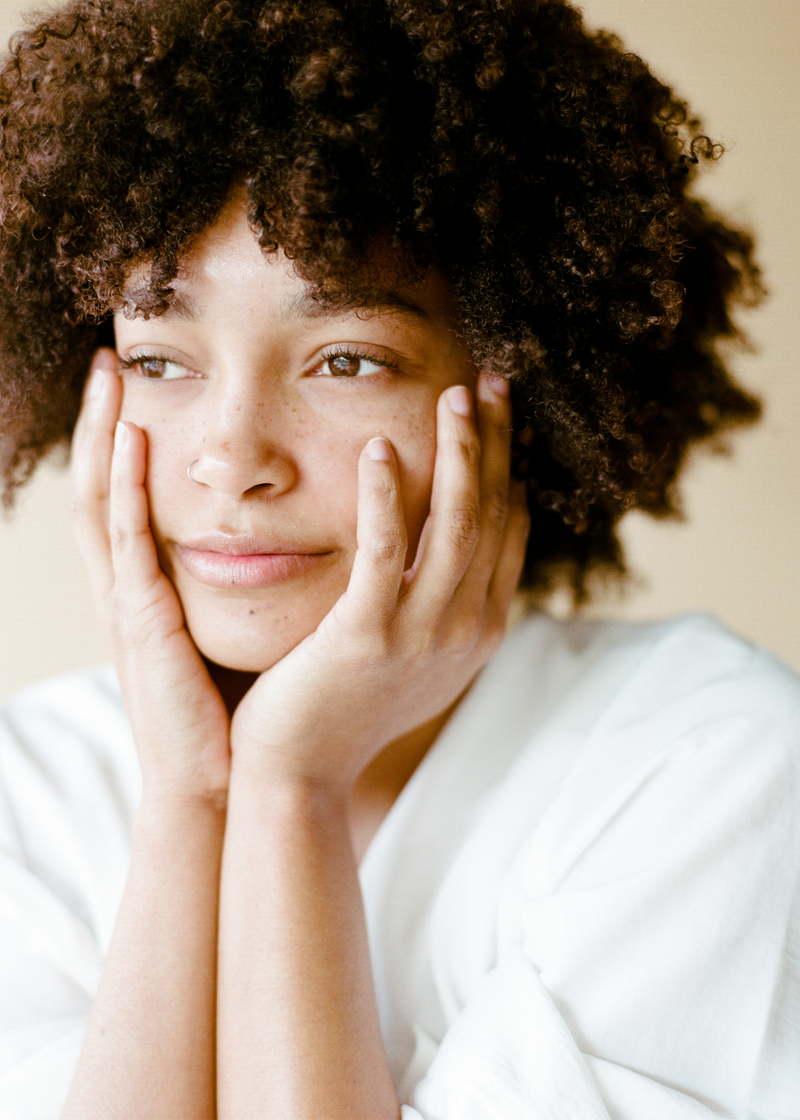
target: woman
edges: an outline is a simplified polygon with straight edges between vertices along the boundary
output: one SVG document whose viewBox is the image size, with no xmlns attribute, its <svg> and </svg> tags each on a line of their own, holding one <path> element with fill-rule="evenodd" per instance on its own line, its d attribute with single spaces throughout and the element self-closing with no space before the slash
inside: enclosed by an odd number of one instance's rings
<svg viewBox="0 0 800 1120">
<path fill-rule="evenodd" d="M 698 160 L 718 154 L 672 94 L 610 39 L 589 37 L 566 4 L 93 3 L 80 0 L 20 39 L 3 75 L 2 361 L 8 492 L 74 424 L 73 479 L 79 535 L 110 636 L 130 732 L 107 670 L 42 687 L 6 707 L 3 737 L 6 1097 L 23 1116 L 62 1116 L 549 1117 L 791 1116 L 797 1100 L 796 1026 L 798 683 L 785 668 L 700 618 L 647 627 L 555 623 L 537 612 L 502 642 L 517 584 L 536 592 L 566 581 L 580 599 L 591 573 L 622 569 L 614 525 L 628 507 L 668 512 L 679 467 L 693 442 L 755 417 L 758 405 L 729 380 L 716 345 L 734 334 L 730 305 L 758 290 L 749 241 L 686 194 Z"/>
</svg>

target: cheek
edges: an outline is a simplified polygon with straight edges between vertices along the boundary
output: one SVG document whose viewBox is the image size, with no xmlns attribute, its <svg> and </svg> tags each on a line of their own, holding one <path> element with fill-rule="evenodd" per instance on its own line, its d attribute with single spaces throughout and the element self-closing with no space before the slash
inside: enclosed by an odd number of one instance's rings
<svg viewBox="0 0 800 1120">
<path fill-rule="evenodd" d="M 317 480 L 319 499 L 335 510 L 340 524 L 347 524 L 355 545 L 358 493 L 358 461 L 367 442 L 375 436 L 385 436 L 392 444 L 397 460 L 401 494 L 409 545 L 409 565 L 413 559 L 429 508 L 436 450 L 436 398 L 429 394 L 420 394 L 415 400 L 398 402 L 398 406 L 368 409 L 347 408 L 347 423 L 329 424 L 324 434 L 318 432 L 318 443 L 312 438 L 314 464 L 307 474 Z M 317 450 L 324 447 L 318 458 Z"/>
<path fill-rule="evenodd" d="M 176 514 L 194 502 L 198 488 L 188 479 L 188 469 L 192 459 L 198 456 L 198 443 L 195 426 L 178 416 L 148 415 L 151 410 L 133 407 L 125 400 L 120 417 L 136 424 L 145 432 L 147 443 L 147 487 L 149 502 L 151 527 L 157 540 L 162 536 L 161 527 L 168 527 Z"/>
</svg>

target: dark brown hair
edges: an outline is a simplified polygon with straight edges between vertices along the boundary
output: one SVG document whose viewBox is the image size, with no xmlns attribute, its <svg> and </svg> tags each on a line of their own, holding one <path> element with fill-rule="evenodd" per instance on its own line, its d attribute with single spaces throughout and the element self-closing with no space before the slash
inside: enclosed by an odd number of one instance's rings
<svg viewBox="0 0 800 1120">
<path fill-rule="evenodd" d="M 6 502 L 48 448 L 70 436 L 92 350 L 110 339 L 110 316 L 134 263 L 151 262 L 150 282 L 138 312 L 155 315 L 167 307 L 182 250 L 215 217 L 234 181 L 246 181 L 253 220 L 265 252 L 281 246 L 324 299 L 346 290 L 378 238 L 390 244 L 411 271 L 438 266 L 452 282 L 465 338 L 477 365 L 510 378 L 515 388 L 515 472 L 526 479 L 533 524 L 524 582 L 538 590 L 565 576 L 579 596 L 592 569 L 623 570 L 615 523 L 632 506 L 660 516 L 676 511 L 675 478 L 691 444 L 756 417 L 759 405 L 728 378 L 718 344 L 737 335 L 730 307 L 761 292 L 749 237 L 721 221 L 689 193 L 698 163 L 720 155 L 682 102 L 613 36 L 587 33 L 577 11 L 558 0 L 74 0 L 15 37 L 0 79 L 0 409 Z"/>
</svg>

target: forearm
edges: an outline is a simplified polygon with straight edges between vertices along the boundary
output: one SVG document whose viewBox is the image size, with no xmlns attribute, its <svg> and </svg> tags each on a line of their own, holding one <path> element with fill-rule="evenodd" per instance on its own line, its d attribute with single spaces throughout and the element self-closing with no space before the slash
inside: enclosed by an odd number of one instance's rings
<svg viewBox="0 0 800 1120">
<path fill-rule="evenodd" d="M 61 1120 L 87 1120 L 92 1117 L 146 1120 L 204 1120 L 215 1117 L 215 1035 L 216 937 L 220 864 L 225 814 L 211 803 L 144 802 L 134 823 L 132 861 L 127 884 L 78 1065 Z"/>
<path fill-rule="evenodd" d="M 279 787 L 260 782 L 237 770 L 234 758 L 220 895 L 218 1051 L 219 1115 L 224 1118 L 279 1116 L 284 1120 L 394 1120 L 400 1113 L 378 1025 L 363 911 L 344 798 L 314 787 L 287 782 Z"/>
</svg>

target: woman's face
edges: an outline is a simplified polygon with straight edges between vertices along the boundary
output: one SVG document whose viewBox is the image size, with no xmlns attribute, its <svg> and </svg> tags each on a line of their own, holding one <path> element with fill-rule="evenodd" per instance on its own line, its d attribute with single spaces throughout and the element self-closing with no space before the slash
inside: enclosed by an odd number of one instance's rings
<svg viewBox="0 0 800 1120">
<path fill-rule="evenodd" d="M 312 632 L 346 588 L 356 550 L 357 460 L 370 437 L 388 437 L 398 458 L 411 564 L 429 506 L 435 451 L 435 404 L 442 391 L 455 383 L 474 387 L 476 371 L 454 330 L 454 306 L 445 280 L 435 274 L 416 286 L 388 290 L 380 307 L 326 310 L 308 298 L 307 287 L 281 253 L 265 258 L 250 230 L 242 201 L 235 197 L 186 255 L 169 312 L 146 320 L 115 315 L 116 345 L 123 366 L 124 394 L 122 417 L 146 430 L 151 524 L 164 570 L 170 575 L 182 601 L 189 629 L 201 653 L 216 663 L 238 670 L 264 671 Z"/>
</svg>

